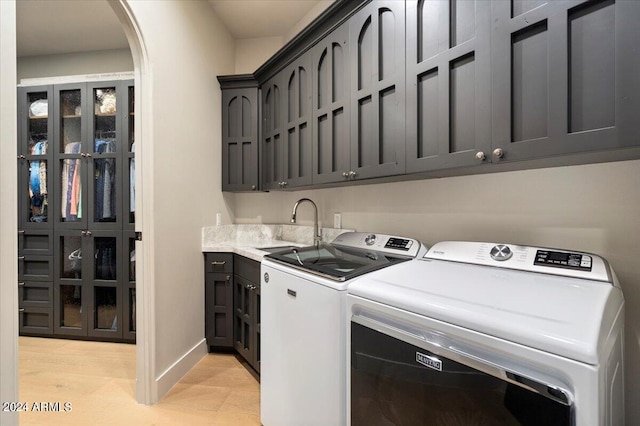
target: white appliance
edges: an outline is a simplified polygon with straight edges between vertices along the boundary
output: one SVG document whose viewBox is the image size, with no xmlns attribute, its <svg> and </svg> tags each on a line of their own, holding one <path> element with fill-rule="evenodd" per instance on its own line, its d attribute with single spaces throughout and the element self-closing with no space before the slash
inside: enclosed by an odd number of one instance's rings
<svg viewBox="0 0 640 426">
<path fill-rule="evenodd" d="M 478 424 L 505 425 L 624 425 L 623 356 L 624 299 L 615 275 L 605 260 L 596 255 L 571 251 L 489 243 L 443 242 L 433 246 L 423 258 L 390 267 L 354 280 L 349 287 L 347 300 L 349 380 L 347 384 L 349 421 L 350 425 L 433 424 L 461 425 Z"/>
<path fill-rule="evenodd" d="M 266 426 L 305 425 L 337 426 L 346 424 L 346 333 L 345 302 L 348 283 L 355 277 L 412 259 L 427 252 L 418 241 L 407 238 L 353 232 L 340 235 L 331 244 L 291 249 L 265 256 L 261 267 L 261 423 Z"/>
</svg>

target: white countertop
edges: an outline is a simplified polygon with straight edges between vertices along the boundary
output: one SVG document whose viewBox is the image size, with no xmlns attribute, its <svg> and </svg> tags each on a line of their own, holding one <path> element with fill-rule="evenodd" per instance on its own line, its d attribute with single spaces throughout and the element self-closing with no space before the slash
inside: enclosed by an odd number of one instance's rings
<svg viewBox="0 0 640 426">
<path fill-rule="evenodd" d="M 259 249 L 263 247 L 295 246 L 299 247 L 313 245 L 313 227 L 296 225 L 236 224 L 238 225 L 221 225 L 202 228 L 202 252 L 228 252 L 238 254 L 260 262 L 268 252 Z M 342 233 L 352 231 L 347 229 L 321 228 L 322 241 L 329 242 Z"/>
</svg>

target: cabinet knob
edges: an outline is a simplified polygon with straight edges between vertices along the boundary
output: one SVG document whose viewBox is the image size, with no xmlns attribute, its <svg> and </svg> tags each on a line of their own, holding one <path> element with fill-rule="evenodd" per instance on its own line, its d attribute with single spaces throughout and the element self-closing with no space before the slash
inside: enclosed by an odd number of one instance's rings
<svg viewBox="0 0 640 426">
<path fill-rule="evenodd" d="M 228 283 L 231 279 L 231 276 L 229 275 L 226 276 L 226 280 Z"/>
<path fill-rule="evenodd" d="M 86 153 L 86 157 L 88 158 L 92 157 L 92 154 L 90 153 Z"/>
<path fill-rule="evenodd" d="M 500 159 L 501 158 L 504 156 L 504 152 L 502 148 L 496 148 L 493 152 L 493 157 Z"/>
<path fill-rule="evenodd" d="M 16 157 L 19 159 L 22 160 L 26 158 L 24 155 L 20 155 Z"/>
<path fill-rule="evenodd" d="M 355 178 L 357 175 L 357 173 L 353 171 L 350 171 L 349 174 L 349 178 L 354 179 L 355 179 Z"/>
<path fill-rule="evenodd" d="M 283 183 L 282 181 L 282 186 L 285 187 L 287 186 L 288 182 L 284 181 Z"/>
<path fill-rule="evenodd" d="M 86 231 L 86 235 L 89 236 L 93 235 L 92 234 L 92 232 L 90 231 Z"/>
<path fill-rule="evenodd" d="M 88 231 L 82 230 L 81 233 L 82 236 L 85 236 L 87 232 Z"/>
<path fill-rule="evenodd" d="M 344 178 L 348 178 L 350 176 L 349 173 L 345 172 L 343 172 L 342 175 Z"/>
<path fill-rule="evenodd" d="M 86 154 L 82 152 L 80 153 L 81 157 L 84 157 L 82 158 L 86 157 Z"/>
<path fill-rule="evenodd" d="M 477 160 L 481 161 L 485 161 L 486 160 L 486 156 L 484 152 L 480 151 L 478 152 L 477 152 L 475 156 Z"/>
<path fill-rule="evenodd" d="M 251 190 L 256 190 L 256 185 L 252 185 L 251 188 Z"/>
</svg>

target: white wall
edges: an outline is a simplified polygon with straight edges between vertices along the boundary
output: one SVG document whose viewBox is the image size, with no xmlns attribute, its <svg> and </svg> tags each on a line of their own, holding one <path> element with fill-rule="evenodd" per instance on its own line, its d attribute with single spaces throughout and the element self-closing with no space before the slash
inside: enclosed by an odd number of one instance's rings
<svg viewBox="0 0 640 426">
<path fill-rule="evenodd" d="M 319 206 L 321 222 L 331 227 L 334 213 L 341 212 L 344 228 L 415 237 L 429 245 L 444 240 L 471 240 L 514 243 L 581 250 L 598 254 L 608 259 L 621 281 L 626 303 L 626 396 L 627 424 L 640 424 L 640 326 L 640 270 L 637 265 L 640 252 L 640 160 L 629 161 L 415 181 L 367 185 L 305 191 L 235 195 L 235 213 L 237 222 L 255 222 L 260 214 L 264 223 L 282 223 L 288 221 L 293 204 L 300 197 L 310 197 Z M 310 223 L 310 211 L 299 211 L 302 223 Z"/>
<path fill-rule="evenodd" d="M 16 137 L 17 99 L 15 87 L 16 83 L 16 6 L 13 0 L 0 1 L 0 91 L 2 95 L 0 99 L 0 295 L 0 388 L 0 402 L 18 402 L 17 363 L 18 308 L 17 275 L 17 210 L 16 206 L 17 192 L 17 164 L 16 160 L 17 150 Z M 0 424 L 10 426 L 18 423 L 17 413 L 1 410 L 0 415 Z"/>
<path fill-rule="evenodd" d="M 143 182 L 145 205 L 145 221 L 153 219 L 150 232 L 143 235 L 145 246 L 154 248 L 148 258 L 153 268 L 152 281 L 144 284 L 153 287 L 155 310 L 155 369 L 159 398 L 206 352 L 204 337 L 204 293 L 203 258 L 201 251 L 201 227 L 210 224 L 216 212 L 222 213 L 224 222 L 231 222 L 223 194 L 217 189 L 221 187 L 221 97 L 216 75 L 234 73 L 234 41 L 206 1 L 129 1 L 129 6 L 136 20 L 147 48 L 151 93 L 147 95 L 151 101 L 151 140 L 141 140 L 146 145 L 144 157 L 151 177 Z"/>
<path fill-rule="evenodd" d="M 22 57 L 18 58 L 18 81 L 27 78 L 37 78 L 57 76 L 79 75 L 103 73 L 122 72 L 133 71 L 134 67 L 130 49 L 115 49 L 98 51 L 65 54 Z"/>
<path fill-rule="evenodd" d="M 263 37 L 265 38 L 237 39 L 235 42 L 235 74 L 241 74 L 252 73 L 265 62 L 279 49 L 283 46 L 284 42 L 282 37 Z"/>
<path fill-rule="evenodd" d="M 327 8 L 335 1 L 333 0 L 320 0 L 300 21 L 293 26 L 283 38 L 283 42 L 286 43 L 296 36 L 296 35 L 316 18 Z"/>
</svg>

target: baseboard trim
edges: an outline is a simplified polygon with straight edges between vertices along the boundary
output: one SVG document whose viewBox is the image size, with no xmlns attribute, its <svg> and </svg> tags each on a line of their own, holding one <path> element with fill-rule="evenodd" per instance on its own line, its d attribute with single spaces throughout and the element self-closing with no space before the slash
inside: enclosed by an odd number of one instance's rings
<svg viewBox="0 0 640 426">
<path fill-rule="evenodd" d="M 160 401 L 169 390 L 208 353 L 206 339 L 203 339 L 188 351 L 179 359 L 163 372 L 156 380 L 158 401 Z"/>
</svg>

